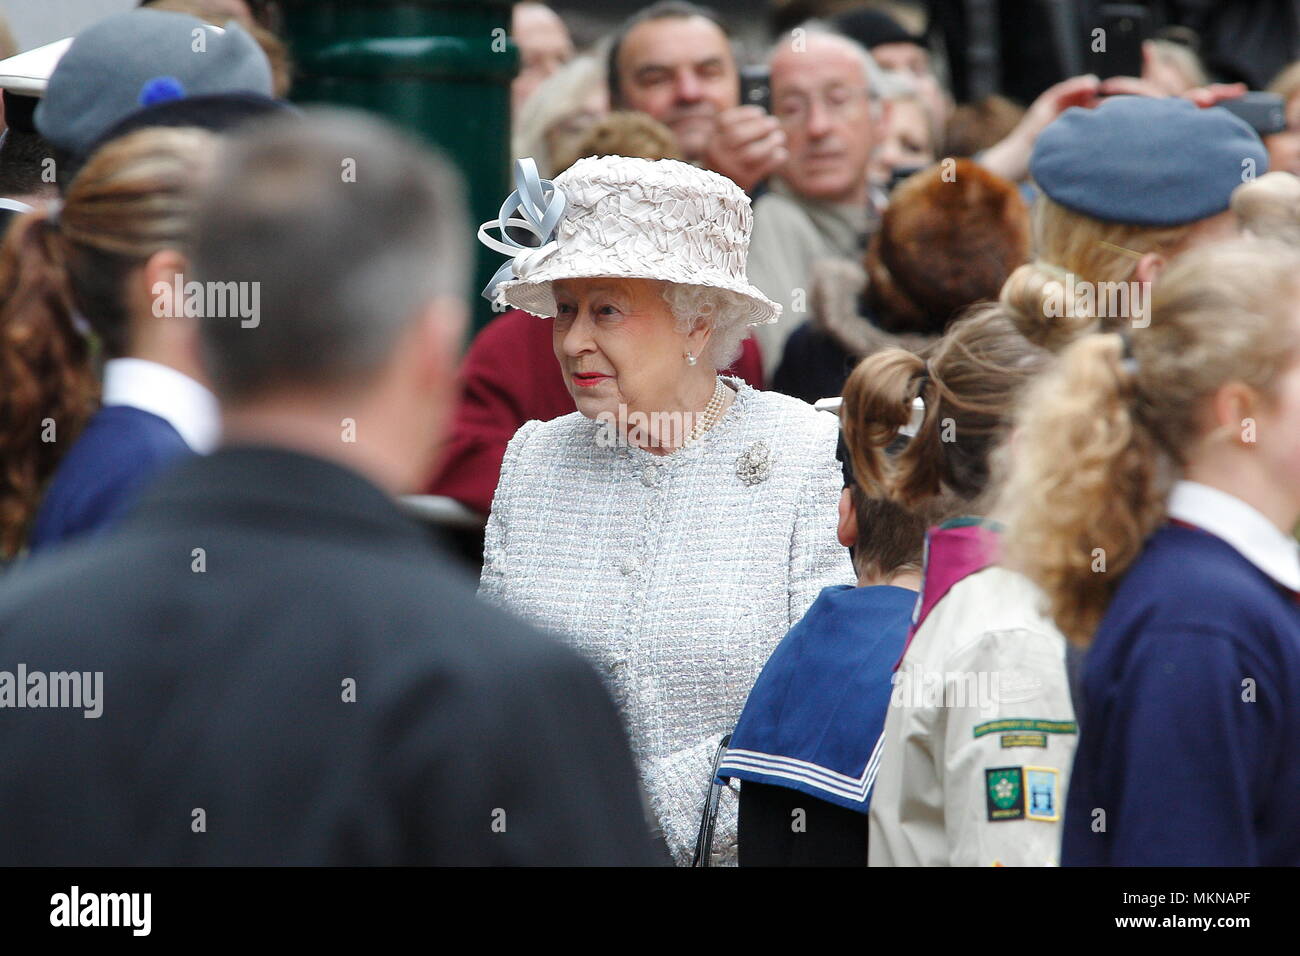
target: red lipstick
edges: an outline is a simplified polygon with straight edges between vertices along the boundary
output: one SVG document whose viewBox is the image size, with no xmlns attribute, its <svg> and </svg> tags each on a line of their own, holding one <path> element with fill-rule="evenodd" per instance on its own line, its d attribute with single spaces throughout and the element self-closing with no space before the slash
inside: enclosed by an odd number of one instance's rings
<svg viewBox="0 0 1300 956">
<path fill-rule="evenodd" d="M 613 377 L 602 373 L 586 372 L 584 373 L 574 373 L 572 376 L 574 383 L 581 387 L 593 387 L 606 380 Z"/>
</svg>

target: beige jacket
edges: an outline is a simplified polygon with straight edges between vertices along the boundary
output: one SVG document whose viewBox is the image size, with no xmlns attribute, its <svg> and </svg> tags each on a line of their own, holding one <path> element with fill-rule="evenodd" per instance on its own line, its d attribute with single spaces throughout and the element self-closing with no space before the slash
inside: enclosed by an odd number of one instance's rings
<svg viewBox="0 0 1300 956">
<path fill-rule="evenodd" d="M 1060 826 L 1077 736 L 1065 662 L 1065 639 L 1040 610 L 1042 595 L 1028 579 L 1004 568 L 988 567 L 959 581 L 931 610 L 914 637 L 899 668 L 882 739 L 882 753 L 869 813 L 869 863 L 873 866 L 925 866 L 1056 865 L 1059 858 Z"/>
<path fill-rule="evenodd" d="M 799 196 L 779 177 L 771 178 L 768 191 L 753 204 L 754 221 L 747 262 L 747 273 L 751 282 L 784 309 L 777 323 L 753 328 L 762 353 L 765 378 L 770 379 L 781 360 L 786 339 L 809 315 L 814 264 L 822 260 L 858 261 L 862 257 L 867 236 L 877 221 L 870 208 L 809 200 Z"/>
</svg>

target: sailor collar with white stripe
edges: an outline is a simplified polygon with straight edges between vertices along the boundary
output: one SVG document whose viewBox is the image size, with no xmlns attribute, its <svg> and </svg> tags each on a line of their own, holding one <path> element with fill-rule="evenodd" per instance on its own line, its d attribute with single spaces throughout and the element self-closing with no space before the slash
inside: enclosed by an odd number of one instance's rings
<svg viewBox="0 0 1300 956">
<path fill-rule="evenodd" d="M 1278 583 L 1293 591 L 1300 592 L 1300 549 L 1294 539 L 1282 532 L 1259 511 L 1242 500 L 1224 491 L 1196 482 L 1183 480 L 1176 483 L 1168 501 L 1168 513 L 1170 517 L 1196 526 L 1224 540 L 1260 570 Z"/>
<path fill-rule="evenodd" d="M 210 453 L 220 438 L 220 412 L 215 396 L 203 385 L 181 372 L 156 362 L 135 358 L 117 358 L 105 363 L 103 382 L 103 406 L 126 405 L 157 415 L 172 425 L 191 449 L 201 454 Z"/>
</svg>

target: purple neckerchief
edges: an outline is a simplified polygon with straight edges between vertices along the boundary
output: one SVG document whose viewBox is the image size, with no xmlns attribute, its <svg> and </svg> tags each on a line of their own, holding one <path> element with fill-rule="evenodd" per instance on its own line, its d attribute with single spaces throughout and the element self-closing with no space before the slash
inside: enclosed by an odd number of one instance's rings
<svg viewBox="0 0 1300 956">
<path fill-rule="evenodd" d="M 995 563 L 999 545 L 999 531 L 977 519 L 959 518 L 934 528 L 927 535 L 922 584 L 918 597 L 917 608 L 902 654 L 894 667 L 895 672 L 901 664 L 917 631 L 935 605 L 961 580 Z"/>
</svg>

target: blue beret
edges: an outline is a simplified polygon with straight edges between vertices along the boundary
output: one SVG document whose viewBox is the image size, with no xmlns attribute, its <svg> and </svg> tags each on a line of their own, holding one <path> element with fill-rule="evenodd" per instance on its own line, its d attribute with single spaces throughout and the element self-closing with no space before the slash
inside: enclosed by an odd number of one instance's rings
<svg viewBox="0 0 1300 956">
<path fill-rule="evenodd" d="M 1155 227 L 1167 227 L 1191 223 L 1228 210 L 1232 191 L 1243 182 L 1246 169 L 1254 177 L 1268 171 L 1268 154 L 1258 135 L 1246 122 L 1221 108 L 1200 108 L 1186 99 L 1118 96 L 1106 99 L 1094 109 L 1070 108 L 1045 128 L 1036 141 L 1029 167 L 1031 177 L 1047 196 L 1068 209 L 1100 220 Z"/>
</svg>

